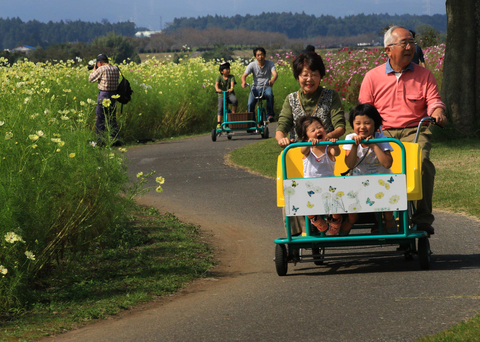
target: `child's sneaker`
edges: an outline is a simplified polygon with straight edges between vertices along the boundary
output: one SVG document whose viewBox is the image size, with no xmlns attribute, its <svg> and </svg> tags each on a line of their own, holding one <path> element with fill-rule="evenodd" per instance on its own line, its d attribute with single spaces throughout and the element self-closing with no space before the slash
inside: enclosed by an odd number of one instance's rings
<svg viewBox="0 0 480 342">
<path fill-rule="evenodd" d="M 323 232 L 325 232 L 328 228 L 328 226 L 324 219 L 319 215 L 315 215 L 313 216 L 308 216 L 312 225 L 316 227 L 318 231 Z"/>
<path fill-rule="evenodd" d="M 221 124 L 217 124 L 216 128 L 219 129 L 221 129 Z"/>
<path fill-rule="evenodd" d="M 342 219 L 341 217 L 337 219 L 336 218 L 332 218 L 329 229 L 327 233 L 327 235 L 333 236 L 335 235 L 339 235 L 339 233 L 342 223 Z"/>
</svg>

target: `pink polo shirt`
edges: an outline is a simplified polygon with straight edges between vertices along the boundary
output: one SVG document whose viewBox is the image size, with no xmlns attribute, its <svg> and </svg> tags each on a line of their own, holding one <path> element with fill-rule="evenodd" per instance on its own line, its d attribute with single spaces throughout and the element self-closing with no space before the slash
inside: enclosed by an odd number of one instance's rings
<svg viewBox="0 0 480 342">
<path fill-rule="evenodd" d="M 359 104 L 367 103 L 372 104 L 377 109 L 384 120 L 384 128 L 389 129 L 393 128 L 400 129 L 408 127 L 416 126 L 421 119 L 432 114 L 436 108 L 441 108 L 445 110 L 446 108 L 440 97 L 435 79 L 431 71 L 412 63 L 398 77 L 391 67 L 388 60 L 387 63 L 379 66 L 367 72 L 362 82 L 359 97 Z"/>
</svg>

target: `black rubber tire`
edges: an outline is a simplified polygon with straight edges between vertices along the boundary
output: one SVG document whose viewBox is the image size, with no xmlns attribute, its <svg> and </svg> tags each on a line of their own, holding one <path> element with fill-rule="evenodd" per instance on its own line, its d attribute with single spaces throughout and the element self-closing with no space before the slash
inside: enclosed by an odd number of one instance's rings
<svg viewBox="0 0 480 342">
<path fill-rule="evenodd" d="M 268 139 L 269 137 L 269 130 L 267 126 L 265 126 L 263 131 L 262 134 L 262 138 L 264 139 Z"/>
<path fill-rule="evenodd" d="M 420 266 L 422 270 L 426 270 L 430 269 L 430 247 L 429 240 L 427 237 L 423 237 L 418 239 L 418 248 L 417 253 Z"/>
<path fill-rule="evenodd" d="M 318 266 L 324 265 L 323 264 L 324 255 L 325 251 L 323 247 L 322 249 L 322 253 L 320 253 L 320 248 L 318 247 L 313 247 L 312 250 L 312 255 L 314 259 L 314 264 Z"/>
<path fill-rule="evenodd" d="M 280 276 L 284 276 L 287 274 L 288 268 L 288 263 L 286 246 L 283 244 L 276 244 L 275 251 L 275 263 L 277 274 Z"/>
<path fill-rule="evenodd" d="M 215 142 L 217 137 L 216 129 L 213 129 L 211 135 L 212 141 Z"/>
</svg>

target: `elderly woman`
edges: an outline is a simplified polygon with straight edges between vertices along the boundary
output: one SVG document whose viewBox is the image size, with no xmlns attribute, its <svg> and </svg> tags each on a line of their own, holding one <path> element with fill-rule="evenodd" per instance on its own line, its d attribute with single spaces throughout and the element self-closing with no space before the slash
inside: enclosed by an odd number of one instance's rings
<svg viewBox="0 0 480 342">
<path fill-rule="evenodd" d="M 280 114 L 276 131 L 276 138 L 280 146 L 285 147 L 291 143 L 297 141 L 295 130 L 295 125 L 300 117 L 309 116 L 314 116 L 320 118 L 327 133 L 326 141 L 333 138 L 339 139 L 345 132 L 345 121 L 344 112 L 339 95 L 336 91 L 324 88 L 320 86 L 320 82 L 325 73 L 325 67 L 322 59 L 317 53 L 311 52 L 306 52 L 299 55 L 293 62 L 293 72 L 295 79 L 300 83 L 300 90 L 296 92 L 289 94 L 285 100 Z M 305 229 L 305 219 L 298 217 L 290 217 L 291 231 L 292 235 L 300 235 Z M 299 252 L 293 249 L 293 255 Z"/>
<path fill-rule="evenodd" d="M 294 128 L 295 124 L 300 117 L 305 116 L 315 116 L 321 119 L 327 132 L 327 139 L 338 138 L 342 136 L 345 132 L 345 121 L 344 112 L 339 95 L 336 91 L 329 89 L 323 88 L 320 84 L 321 79 L 325 76 L 325 67 L 322 59 L 317 53 L 311 52 L 307 52 L 299 55 L 293 62 L 293 72 L 295 79 L 300 83 L 300 90 L 290 94 L 286 98 L 279 116 L 276 132 L 276 138 L 280 146 L 284 147 L 291 143 L 296 141 L 296 136 Z"/>
</svg>

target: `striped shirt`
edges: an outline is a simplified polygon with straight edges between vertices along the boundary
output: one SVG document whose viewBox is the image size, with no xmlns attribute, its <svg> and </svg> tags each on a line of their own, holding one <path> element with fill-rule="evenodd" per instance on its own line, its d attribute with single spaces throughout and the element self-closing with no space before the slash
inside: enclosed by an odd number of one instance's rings
<svg viewBox="0 0 480 342">
<path fill-rule="evenodd" d="M 101 91 L 116 91 L 118 86 L 119 80 L 119 69 L 115 66 L 108 64 L 101 66 L 90 73 L 89 77 L 89 82 L 93 83 L 98 81 L 98 89 Z"/>
</svg>

